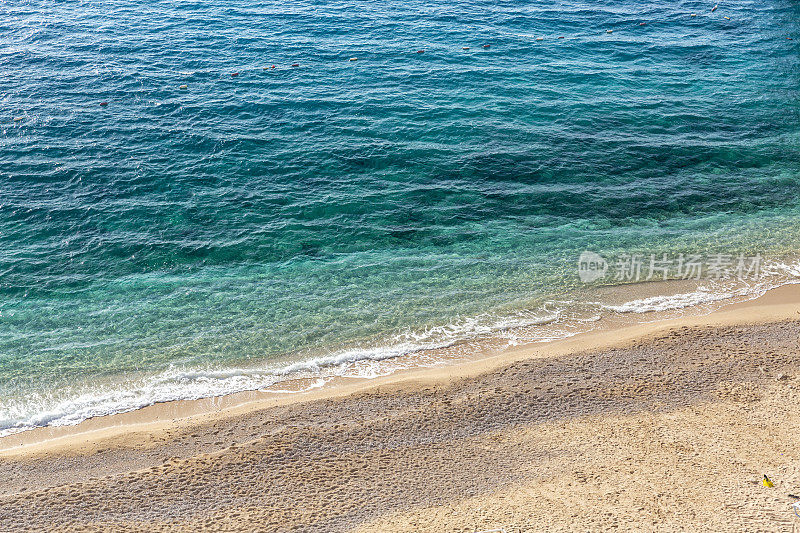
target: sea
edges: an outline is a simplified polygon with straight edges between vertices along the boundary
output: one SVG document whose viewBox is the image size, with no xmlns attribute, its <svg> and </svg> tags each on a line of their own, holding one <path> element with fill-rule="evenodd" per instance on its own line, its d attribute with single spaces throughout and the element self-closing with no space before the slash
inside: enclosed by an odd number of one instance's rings
<svg viewBox="0 0 800 533">
<path fill-rule="evenodd" d="M 486 342 L 496 349 L 564 338 L 615 315 L 650 321 L 656 313 L 751 297 L 800 277 L 800 4 L 793 0 L 687 1 L 577 0 L 348 0 L 0 0 L 0 435 L 137 409 L 157 402 L 212 397 L 244 391 L 302 391 L 343 377 L 367 379 L 417 365 L 437 365 L 478 354 Z"/>
</svg>

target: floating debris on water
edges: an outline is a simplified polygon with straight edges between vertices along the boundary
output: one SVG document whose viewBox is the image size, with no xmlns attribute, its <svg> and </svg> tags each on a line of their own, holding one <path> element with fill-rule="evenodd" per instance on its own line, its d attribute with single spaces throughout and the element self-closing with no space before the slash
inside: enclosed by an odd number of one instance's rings
<svg viewBox="0 0 800 533">
<path fill-rule="evenodd" d="M 263 70 L 267 70 L 276 69 L 276 64 L 262 67 Z M 24 120 L 24 117 L 20 116 L 12 118 L 15 123 Z M 101 107 L 107 107 L 110 102 L 104 101 L 99 103 Z M 711 10 L 712 13 L 718 9 L 720 3 L 716 3 Z M 188 85 L 184 84 L 179 86 L 179 89 L 184 90 L 188 90 Z M 234 72 L 229 75 L 234 78 L 239 76 L 240 72 Z M 613 34 L 614 29 L 608 29 L 604 32 L 607 34 Z M 356 57 L 351 57 L 348 61 L 353 62 L 360 60 Z M 485 44 L 481 47 L 488 50 L 491 46 L 491 44 Z M 420 49 L 415 52 L 421 54 L 425 53 L 426 49 Z M 543 41 L 545 37 L 536 37 L 535 41 Z M 299 67 L 300 63 L 294 63 L 290 66 L 295 68 Z M 698 17 L 697 13 L 691 13 L 690 17 L 694 18 Z M 465 51 L 472 49 L 468 46 L 460 48 Z M 640 22 L 638 26 L 645 26 L 647 22 Z M 566 39 L 563 35 L 556 38 L 560 40 Z M 723 17 L 727 20 L 732 20 L 731 17 L 725 16 Z M 786 40 L 793 40 L 793 37 L 785 37 Z M 184 74 L 195 74 L 188 72 Z"/>
<path fill-rule="evenodd" d="M 14 117 L 13 121 L 15 122 L 19 122 L 25 119 L 24 118 L 23 116 L 17 116 L 19 117 Z"/>
</svg>

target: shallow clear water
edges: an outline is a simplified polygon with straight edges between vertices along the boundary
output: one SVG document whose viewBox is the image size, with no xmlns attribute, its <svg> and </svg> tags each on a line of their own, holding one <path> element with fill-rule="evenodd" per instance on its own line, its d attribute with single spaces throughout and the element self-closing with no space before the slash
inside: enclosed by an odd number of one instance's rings
<svg viewBox="0 0 800 533">
<path fill-rule="evenodd" d="M 517 324 L 553 318 L 554 303 L 581 298 L 575 262 L 581 252 L 760 253 L 775 259 L 793 256 L 800 243 L 800 5 L 789 0 L 723 2 L 714 14 L 705 2 L 416 2 L 322 2 L 70 0 L 0 0 L 0 401 L 0 432 L 50 423 L 60 424 L 175 397 L 194 397 L 268 385 L 285 378 L 287 366 L 325 357 L 332 362 L 388 357 Z"/>
</svg>

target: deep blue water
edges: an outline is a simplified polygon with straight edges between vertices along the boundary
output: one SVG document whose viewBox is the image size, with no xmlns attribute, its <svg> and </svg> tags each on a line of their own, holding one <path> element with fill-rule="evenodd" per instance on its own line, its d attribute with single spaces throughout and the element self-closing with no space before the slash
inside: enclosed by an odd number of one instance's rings
<svg viewBox="0 0 800 533">
<path fill-rule="evenodd" d="M 564 2 L 472 1 L 328 2 L 69 0 L 0 0 L 0 431 L 68 421 L 176 397 L 193 397 L 261 386 L 282 378 L 274 370 L 319 357 L 371 360 L 465 337 L 510 324 L 547 318 L 549 304 L 579 295 L 575 263 L 581 251 L 726 251 L 791 256 L 800 245 L 800 5 L 790 0 L 726 1 L 712 14 L 713 3 L 630 1 Z"/>
</svg>

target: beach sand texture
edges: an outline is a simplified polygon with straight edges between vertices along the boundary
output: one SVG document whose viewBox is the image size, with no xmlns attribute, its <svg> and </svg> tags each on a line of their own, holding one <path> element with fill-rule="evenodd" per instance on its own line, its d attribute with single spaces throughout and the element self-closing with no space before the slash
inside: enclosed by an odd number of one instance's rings
<svg viewBox="0 0 800 533">
<path fill-rule="evenodd" d="M 155 424 L 5 450 L 0 461 L 0 531 L 390 531 L 471 532 L 496 529 L 507 531 L 793 531 L 800 521 L 792 512 L 790 494 L 800 494 L 800 314 L 800 290 L 787 286 L 757 302 L 703 318 L 654 325 L 548 348 L 523 349 L 503 359 L 379 380 L 348 394 L 323 393 L 270 407 L 255 403 L 232 414 L 181 424 Z M 761 485 L 762 474 L 770 475 L 775 487 Z"/>
</svg>

